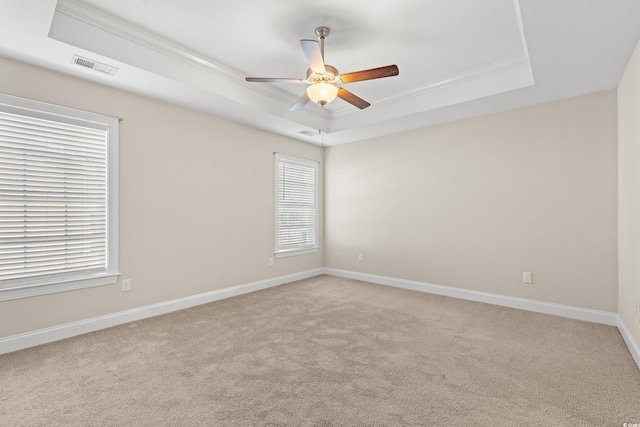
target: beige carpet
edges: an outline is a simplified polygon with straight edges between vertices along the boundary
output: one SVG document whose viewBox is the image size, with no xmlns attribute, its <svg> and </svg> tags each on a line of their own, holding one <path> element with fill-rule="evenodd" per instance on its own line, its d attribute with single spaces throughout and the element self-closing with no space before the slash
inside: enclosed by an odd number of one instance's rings
<svg viewBox="0 0 640 427">
<path fill-rule="evenodd" d="M 314 278 L 18 352 L 0 356 L 0 426 L 491 426 L 621 426 L 625 423 L 640 423 L 640 373 L 616 328 L 326 276 Z"/>
</svg>

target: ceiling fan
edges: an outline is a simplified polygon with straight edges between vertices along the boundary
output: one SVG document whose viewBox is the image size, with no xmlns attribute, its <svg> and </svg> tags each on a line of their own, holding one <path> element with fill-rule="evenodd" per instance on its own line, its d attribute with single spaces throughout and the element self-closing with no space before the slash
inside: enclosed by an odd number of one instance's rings
<svg viewBox="0 0 640 427">
<path fill-rule="evenodd" d="M 307 77 L 303 79 L 289 78 L 270 78 L 246 77 L 247 82 L 287 83 L 308 84 L 305 94 L 291 107 L 290 111 L 299 110 L 311 100 L 323 106 L 338 97 L 360 109 L 368 108 L 371 104 L 358 97 L 349 91 L 338 85 L 386 77 L 397 76 L 399 72 L 397 64 L 343 74 L 339 74 L 338 70 L 334 67 L 324 63 L 324 41 L 331 31 L 326 27 L 319 27 L 315 31 L 319 41 L 302 39 L 300 42 L 310 67 L 307 71 Z"/>
</svg>

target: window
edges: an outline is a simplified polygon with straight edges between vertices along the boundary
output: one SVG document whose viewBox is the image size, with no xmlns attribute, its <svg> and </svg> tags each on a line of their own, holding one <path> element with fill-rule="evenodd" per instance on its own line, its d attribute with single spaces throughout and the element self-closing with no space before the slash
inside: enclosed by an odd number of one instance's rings
<svg viewBox="0 0 640 427">
<path fill-rule="evenodd" d="M 276 257 L 281 257 L 316 252 L 318 248 L 317 233 L 317 198 L 318 162 L 289 156 L 281 154 L 275 154 L 276 174 Z"/>
<path fill-rule="evenodd" d="M 0 94 L 0 300 L 5 300 L 81 288 L 116 283 L 118 272 L 117 186 L 118 119 Z"/>
</svg>

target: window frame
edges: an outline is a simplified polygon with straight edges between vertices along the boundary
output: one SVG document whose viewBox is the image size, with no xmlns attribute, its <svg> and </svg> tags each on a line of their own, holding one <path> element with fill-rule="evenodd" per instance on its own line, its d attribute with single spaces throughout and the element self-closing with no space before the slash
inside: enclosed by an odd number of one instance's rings
<svg viewBox="0 0 640 427">
<path fill-rule="evenodd" d="M 86 288 L 114 284 L 120 275 L 118 263 L 119 259 L 119 220 L 118 169 L 119 119 L 100 114 L 13 96 L 5 94 L 0 94 L 0 111 L 19 115 L 90 128 L 107 130 L 106 155 L 106 271 L 98 273 L 90 273 L 82 272 L 51 278 L 26 278 L 18 280 L 7 287 L 0 287 L 0 301 L 4 301 Z"/>
<path fill-rule="evenodd" d="M 275 194 L 274 198 L 275 204 L 275 245 L 274 254 L 276 258 L 281 258 L 308 254 L 317 253 L 319 249 L 319 238 L 318 234 L 319 226 L 319 162 L 317 161 L 298 157 L 280 153 L 274 153 Z M 279 163 L 298 164 L 313 168 L 314 198 L 314 241 L 311 246 L 294 249 L 281 249 L 279 238 L 280 231 L 279 192 L 280 188 L 279 169 Z"/>
</svg>

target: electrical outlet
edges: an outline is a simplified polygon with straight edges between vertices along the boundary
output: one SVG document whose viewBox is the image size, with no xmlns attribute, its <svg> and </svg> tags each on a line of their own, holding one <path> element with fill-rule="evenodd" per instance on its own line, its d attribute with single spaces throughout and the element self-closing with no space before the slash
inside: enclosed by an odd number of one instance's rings
<svg viewBox="0 0 640 427">
<path fill-rule="evenodd" d="M 522 276 L 523 283 L 531 284 L 532 282 L 532 273 L 530 272 L 524 272 L 523 271 Z"/>
<path fill-rule="evenodd" d="M 131 279 L 123 279 L 121 284 L 121 288 L 122 292 L 127 292 L 131 291 L 132 287 L 131 286 Z"/>
<path fill-rule="evenodd" d="M 636 314 L 638 323 L 640 323 L 640 304 L 636 304 Z"/>
<path fill-rule="evenodd" d="M 274 258 L 272 257 L 268 259 L 268 266 L 273 267 L 274 265 Z"/>
<path fill-rule="evenodd" d="M 358 262 L 362 262 L 364 261 L 364 257 L 363 253 L 358 253 Z"/>
</svg>

